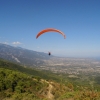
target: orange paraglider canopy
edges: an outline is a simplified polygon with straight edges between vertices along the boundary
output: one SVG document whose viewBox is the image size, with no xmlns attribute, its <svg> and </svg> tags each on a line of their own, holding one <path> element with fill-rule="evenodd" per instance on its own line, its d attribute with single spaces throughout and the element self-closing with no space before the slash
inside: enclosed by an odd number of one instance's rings
<svg viewBox="0 0 100 100">
<path fill-rule="evenodd" d="M 37 34 L 36 39 L 41 35 L 47 32 L 57 32 L 63 35 L 65 40 L 66 37 L 65 34 L 59 30 L 52 28 L 48 28 L 46 29 L 45 29 L 41 31 Z"/>
</svg>

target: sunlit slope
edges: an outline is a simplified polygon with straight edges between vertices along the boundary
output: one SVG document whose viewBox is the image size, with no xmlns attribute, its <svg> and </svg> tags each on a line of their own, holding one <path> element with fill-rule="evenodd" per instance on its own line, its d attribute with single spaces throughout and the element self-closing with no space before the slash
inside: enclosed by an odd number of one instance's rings
<svg viewBox="0 0 100 100">
<path fill-rule="evenodd" d="M 35 72 L 37 72 L 37 77 L 36 74 L 34 75 L 28 73 L 28 74 L 25 73 L 26 69 L 25 71 L 26 68 L 24 68 L 21 66 L 17 65 L 13 63 L 8 62 L 3 60 L 0 60 L 0 99 L 3 100 L 13 100 L 11 99 L 16 100 L 16 99 L 19 100 L 40 100 L 44 99 L 49 100 L 55 100 L 53 99 L 58 98 L 58 95 L 61 95 L 65 93 L 65 91 L 70 91 L 71 89 L 52 80 L 52 81 L 48 79 L 48 81 L 42 77 L 42 78 L 38 76 L 41 75 L 41 72 L 33 70 L 33 74 Z M 51 78 L 49 75 L 48 78 Z M 22 70 L 20 71 L 17 70 L 19 70 L 21 69 Z M 21 71 L 23 70 L 23 72 L 21 72 Z M 30 69 L 29 70 L 30 72 Z"/>
<path fill-rule="evenodd" d="M 99 78 L 100 80 L 99 76 L 96 80 L 97 80 L 97 84 L 96 85 L 98 88 L 98 89 L 93 87 L 94 88 L 91 88 L 84 84 L 85 83 L 75 84 L 75 79 L 74 79 L 70 81 L 67 79 L 62 75 L 62 77 L 59 73 L 58 76 L 52 73 L 48 72 L 39 71 L 34 69 L 28 69 L 13 63 L 7 61 L 1 60 L 0 61 L 0 99 L 3 100 L 99 100 L 100 98 L 100 91 L 98 90 L 99 88 Z"/>
<path fill-rule="evenodd" d="M 0 68 L 4 68 L 18 71 L 28 74 L 29 74 L 35 77 L 35 76 L 38 77 L 46 79 L 47 79 L 51 80 L 49 79 L 53 80 L 51 79 L 56 80 L 60 80 L 60 79 L 52 75 L 55 75 L 52 73 L 51 75 L 51 72 L 47 71 L 42 71 L 31 68 L 27 68 L 26 66 L 26 68 L 17 64 L 11 62 L 1 59 L 0 60 Z"/>
</svg>

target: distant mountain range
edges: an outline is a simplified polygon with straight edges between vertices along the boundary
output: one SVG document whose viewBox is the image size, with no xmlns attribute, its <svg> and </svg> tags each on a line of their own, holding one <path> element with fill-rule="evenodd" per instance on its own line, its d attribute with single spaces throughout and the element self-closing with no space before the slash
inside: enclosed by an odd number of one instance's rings
<svg viewBox="0 0 100 100">
<path fill-rule="evenodd" d="M 20 47 L 16 47 L 4 44 L 1 44 L 0 42 L 0 58 L 11 61 L 12 62 L 20 64 L 26 67 L 26 66 L 28 67 L 32 67 L 39 68 L 45 70 L 49 70 L 57 72 L 63 70 L 62 72 L 66 71 L 65 70 L 63 67 L 67 68 L 67 70 L 68 70 L 67 66 L 68 67 L 74 66 L 72 67 L 78 66 L 82 66 L 80 67 L 84 66 L 86 67 L 90 66 L 94 66 L 95 67 L 100 65 L 100 61 L 99 57 L 97 58 L 91 58 L 93 59 L 89 58 L 90 59 L 86 58 L 71 58 L 65 57 L 67 58 L 61 57 L 56 57 L 51 55 L 50 57 L 47 53 L 46 53 L 34 51 L 26 49 Z"/>
<path fill-rule="evenodd" d="M 27 66 L 38 66 L 42 64 L 43 66 L 44 62 L 43 60 L 47 60 L 51 58 L 53 56 L 49 56 L 48 54 L 41 52 L 34 51 L 26 49 L 19 47 L 15 47 L 5 44 L 0 43 L 0 58 L 4 58 L 3 59 L 11 61 L 17 63 Z"/>
</svg>

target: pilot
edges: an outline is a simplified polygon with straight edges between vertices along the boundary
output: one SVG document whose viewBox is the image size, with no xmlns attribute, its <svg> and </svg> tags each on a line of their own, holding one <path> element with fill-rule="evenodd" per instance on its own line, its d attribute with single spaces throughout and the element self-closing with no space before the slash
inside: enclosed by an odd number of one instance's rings
<svg viewBox="0 0 100 100">
<path fill-rule="evenodd" d="M 49 57 L 51 54 L 49 51 L 48 53 Z"/>
</svg>

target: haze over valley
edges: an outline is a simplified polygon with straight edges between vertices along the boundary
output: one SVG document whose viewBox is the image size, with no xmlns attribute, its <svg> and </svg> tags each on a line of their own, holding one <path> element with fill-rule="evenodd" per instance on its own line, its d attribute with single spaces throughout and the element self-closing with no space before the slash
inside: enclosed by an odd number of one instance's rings
<svg viewBox="0 0 100 100">
<path fill-rule="evenodd" d="M 33 67 L 37 69 L 47 70 L 51 71 L 55 73 L 62 73 L 73 74 L 77 75 L 81 73 L 89 74 L 94 73 L 100 73 L 100 60 L 95 58 L 75 58 L 69 57 L 71 58 L 63 57 L 57 57 L 52 55 L 50 56 L 46 53 L 38 52 L 22 48 L 10 46 L 11 45 L 1 44 L 0 45 L 0 58 L 2 58 L 10 61 L 15 62 L 22 65 L 29 67 Z"/>
</svg>

